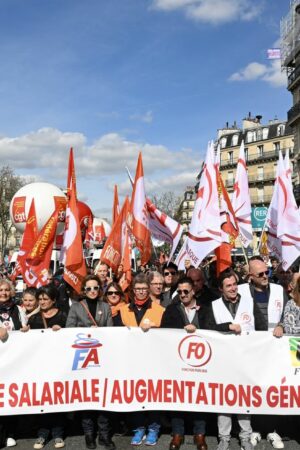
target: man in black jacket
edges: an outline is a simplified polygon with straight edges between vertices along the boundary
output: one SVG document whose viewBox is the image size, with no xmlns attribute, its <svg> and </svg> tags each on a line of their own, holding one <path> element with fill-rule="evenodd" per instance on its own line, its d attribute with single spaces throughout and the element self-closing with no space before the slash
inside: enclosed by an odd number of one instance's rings
<svg viewBox="0 0 300 450">
<path fill-rule="evenodd" d="M 196 303 L 195 294 L 193 286 L 193 281 L 187 277 L 183 277 L 178 283 L 177 291 L 179 299 L 167 307 L 163 315 L 161 325 L 162 328 L 184 328 L 187 332 L 192 333 L 196 331 L 196 329 L 203 328 L 205 323 L 205 316 L 204 309 Z M 172 426 L 172 439 L 169 448 L 171 450 L 178 450 L 184 440 L 185 426 L 185 419 L 189 416 L 193 421 L 194 442 L 196 445 L 197 450 L 207 450 L 207 445 L 205 439 L 205 428 L 206 424 L 200 413 L 172 412 L 171 422 Z"/>
</svg>

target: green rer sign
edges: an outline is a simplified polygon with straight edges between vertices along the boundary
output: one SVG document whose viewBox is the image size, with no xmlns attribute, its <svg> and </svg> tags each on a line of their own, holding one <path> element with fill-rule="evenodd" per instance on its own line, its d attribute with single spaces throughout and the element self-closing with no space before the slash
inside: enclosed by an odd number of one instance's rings
<svg viewBox="0 0 300 450">
<path fill-rule="evenodd" d="M 254 207 L 256 208 L 252 208 L 251 215 L 252 228 L 257 231 L 263 229 L 265 221 L 267 214 L 268 208 L 266 207 Z"/>
</svg>

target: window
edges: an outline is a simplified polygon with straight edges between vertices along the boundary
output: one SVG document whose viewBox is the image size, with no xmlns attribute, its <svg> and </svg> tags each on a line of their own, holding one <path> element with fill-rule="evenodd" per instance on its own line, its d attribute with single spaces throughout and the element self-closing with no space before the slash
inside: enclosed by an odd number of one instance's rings
<svg viewBox="0 0 300 450">
<path fill-rule="evenodd" d="M 229 171 L 227 174 L 227 186 L 233 186 L 234 182 L 233 173 L 233 171 Z"/>
<path fill-rule="evenodd" d="M 274 142 L 273 144 L 274 150 L 275 152 L 279 152 L 280 148 L 280 142 Z"/>
<path fill-rule="evenodd" d="M 268 138 L 269 130 L 268 128 L 263 128 L 263 139 L 267 139 Z"/>
<path fill-rule="evenodd" d="M 229 151 L 228 154 L 228 163 L 232 164 L 233 162 L 233 151 Z"/>
<path fill-rule="evenodd" d="M 227 139 L 224 137 L 223 137 L 220 142 L 220 144 L 221 148 L 225 148 L 226 146 Z"/>
<path fill-rule="evenodd" d="M 285 126 L 284 124 L 280 124 L 279 126 L 278 124 L 277 131 L 277 136 L 283 136 L 285 131 Z"/>
<path fill-rule="evenodd" d="M 257 188 L 257 194 L 258 202 L 263 202 L 264 200 L 264 189 L 263 187 L 259 188 L 261 187 Z"/>
<path fill-rule="evenodd" d="M 262 180 L 264 179 L 264 168 L 263 166 L 259 166 L 257 169 L 257 179 L 261 181 Z"/>
<path fill-rule="evenodd" d="M 262 140 L 263 138 L 263 133 L 262 129 L 258 129 L 256 133 L 257 133 L 257 140 Z"/>
<path fill-rule="evenodd" d="M 277 163 L 275 163 L 273 169 L 275 178 L 277 175 Z"/>
<path fill-rule="evenodd" d="M 245 160 L 248 161 L 248 148 L 246 148 L 244 149 L 245 155 Z"/>
<path fill-rule="evenodd" d="M 257 151 L 258 157 L 262 157 L 264 153 L 264 146 L 262 145 L 258 145 L 257 147 Z"/>
<path fill-rule="evenodd" d="M 237 146 L 238 144 L 238 138 L 239 136 L 235 134 L 234 136 L 233 134 L 232 141 L 232 146 Z"/>
<path fill-rule="evenodd" d="M 246 138 L 246 142 L 250 143 L 251 142 L 253 141 L 253 133 L 252 131 L 248 131 L 247 134 Z"/>
</svg>

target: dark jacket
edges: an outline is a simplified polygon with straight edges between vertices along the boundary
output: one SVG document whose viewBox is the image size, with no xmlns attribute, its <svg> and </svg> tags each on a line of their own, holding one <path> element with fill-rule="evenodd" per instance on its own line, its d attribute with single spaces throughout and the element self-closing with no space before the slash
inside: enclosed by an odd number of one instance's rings
<svg viewBox="0 0 300 450">
<path fill-rule="evenodd" d="M 189 322 L 186 317 L 180 301 L 176 301 L 168 306 L 167 307 L 162 317 L 161 328 L 168 328 L 183 329 Z M 205 328 L 205 318 L 206 314 L 205 312 L 205 308 L 201 307 L 196 311 L 195 316 L 198 324 L 194 323 L 198 328 L 203 329 Z"/>
</svg>

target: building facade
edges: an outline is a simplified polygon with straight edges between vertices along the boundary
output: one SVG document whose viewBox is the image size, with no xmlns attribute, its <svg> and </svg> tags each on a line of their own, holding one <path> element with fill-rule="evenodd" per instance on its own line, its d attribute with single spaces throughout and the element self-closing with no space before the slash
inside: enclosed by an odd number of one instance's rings
<svg viewBox="0 0 300 450">
<path fill-rule="evenodd" d="M 241 129 L 235 124 L 231 126 L 227 125 L 218 131 L 215 147 L 220 146 L 220 171 L 226 188 L 230 197 L 233 191 L 240 148 L 242 141 L 244 141 L 247 170 L 252 209 L 252 223 L 254 232 L 253 251 L 258 243 L 267 210 L 271 200 L 275 181 L 280 150 L 285 158 L 288 152 L 293 181 L 298 177 L 295 169 L 294 152 L 294 137 L 292 129 L 286 122 L 278 119 L 270 120 L 267 124 L 263 124 L 260 116 L 252 117 L 250 112 L 247 117 L 243 119 Z M 179 217 L 186 233 L 192 217 L 200 175 L 199 173 L 197 185 L 186 187 L 180 207 Z M 237 248 L 241 247 L 237 241 Z"/>
<path fill-rule="evenodd" d="M 235 180 L 236 170 L 239 155 L 240 145 L 244 141 L 246 161 L 251 201 L 253 207 L 260 206 L 268 206 L 272 198 L 274 182 L 276 178 L 277 165 L 280 149 L 284 157 L 289 151 L 290 165 L 293 170 L 294 161 L 294 138 L 292 130 L 285 122 L 277 119 L 271 120 L 266 124 L 261 124 L 261 116 L 252 117 L 250 112 L 247 118 L 243 119 L 241 130 L 234 125 L 230 129 L 227 125 L 225 128 L 218 130 L 218 143 L 220 146 L 220 170 L 224 182 L 228 192 L 232 193 Z"/>
<path fill-rule="evenodd" d="M 296 199 L 299 204 L 300 198 L 300 179 L 299 175 L 300 171 L 300 0 L 292 0 L 290 3 L 290 9 L 286 17 L 281 22 L 280 32 L 281 38 L 281 67 L 286 70 L 288 78 L 288 83 L 287 87 L 292 95 L 293 101 L 293 105 L 288 112 L 288 126 L 291 127 L 294 135 L 294 147 L 295 167 L 294 190 Z"/>
</svg>

